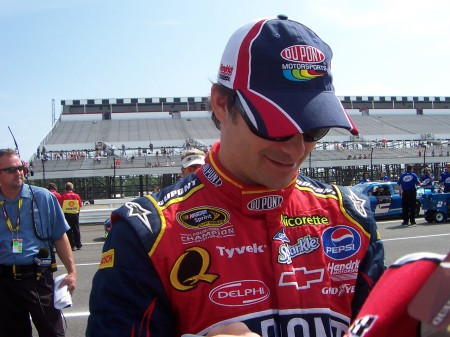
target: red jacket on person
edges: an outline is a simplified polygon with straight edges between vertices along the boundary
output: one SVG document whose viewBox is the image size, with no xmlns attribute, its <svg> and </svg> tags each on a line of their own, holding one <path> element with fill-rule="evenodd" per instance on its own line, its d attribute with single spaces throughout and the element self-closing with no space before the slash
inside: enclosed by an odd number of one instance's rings
<svg viewBox="0 0 450 337">
<path fill-rule="evenodd" d="M 74 214 L 78 214 L 79 213 L 82 206 L 82 201 L 79 195 L 73 191 L 69 190 L 62 194 L 60 200 L 59 199 L 60 203 L 62 209 L 64 213 Z"/>
</svg>

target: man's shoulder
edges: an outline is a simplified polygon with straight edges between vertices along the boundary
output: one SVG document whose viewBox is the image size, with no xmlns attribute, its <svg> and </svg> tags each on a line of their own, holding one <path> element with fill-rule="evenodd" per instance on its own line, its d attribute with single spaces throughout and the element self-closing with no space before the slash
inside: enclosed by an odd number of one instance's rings
<svg viewBox="0 0 450 337">
<path fill-rule="evenodd" d="M 296 180 L 297 185 L 308 186 L 308 185 L 314 187 L 326 189 L 333 190 L 333 188 L 331 184 L 325 183 L 315 179 L 299 174 L 297 177 L 297 182 Z"/>
<path fill-rule="evenodd" d="M 40 196 L 49 196 L 53 194 L 48 190 L 45 188 L 29 184 L 23 184 L 22 193 L 23 196 L 37 197 Z"/>
<path fill-rule="evenodd" d="M 121 231 L 129 232 L 130 230 L 136 234 L 144 245 L 149 249 L 155 242 L 163 226 L 158 208 L 154 200 L 150 197 L 140 197 L 126 202 L 120 207 L 112 212 L 111 217 L 111 224 L 112 228 L 117 227 L 121 228 Z"/>
<path fill-rule="evenodd" d="M 203 185 L 202 183 L 196 174 L 191 174 L 186 176 L 176 182 L 172 185 L 166 187 L 157 192 L 151 194 L 152 198 L 155 199 L 158 205 L 164 205 L 168 203 L 171 203 L 176 200 L 180 200 L 179 198 L 185 197 L 192 194 L 193 192 L 198 190 Z"/>
</svg>

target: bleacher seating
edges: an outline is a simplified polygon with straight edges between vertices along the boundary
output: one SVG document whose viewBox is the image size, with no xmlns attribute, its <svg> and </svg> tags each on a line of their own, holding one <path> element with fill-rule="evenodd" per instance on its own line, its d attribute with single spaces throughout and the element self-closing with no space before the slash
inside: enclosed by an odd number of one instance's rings
<svg viewBox="0 0 450 337">
<path fill-rule="evenodd" d="M 166 146 L 176 145 L 181 146 L 183 141 L 189 138 L 197 139 L 209 145 L 219 138 L 219 132 L 215 127 L 210 118 L 190 118 L 186 119 L 151 119 L 80 121 L 68 121 L 60 122 L 46 142 L 47 150 L 73 150 L 67 147 L 79 143 L 82 149 L 87 147 L 93 148 L 96 141 L 102 141 L 114 145 L 118 148 L 123 142 L 128 147 L 147 147 L 151 141 L 157 146 Z M 384 138 L 409 139 L 415 139 L 426 133 L 430 133 L 440 138 L 444 135 L 450 135 L 450 115 L 389 115 L 351 116 L 360 133 L 360 140 L 372 140 Z M 350 141 L 350 135 L 344 129 L 332 129 L 323 141 Z"/>
<path fill-rule="evenodd" d="M 98 119 L 81 120 L 79 115 L 73 121 L 68 118 L 61 118 L 41 144 L 45 145 L 47 152 L 64 151 L 91 150 L 86 152 L 86 157 L 76 160 L 50 160 L 43 162 L 35 161 L 36 179 L 42 176 L 42 171 L 51 172 L 60 172 L 62 176 L 69 170 L 82 176 L 97 175 L 110 175 L 113 168 L 127 174 L 141 174 L 180 173 L 180 152 L 187 139 L 193 139 L 208 146 L 219 139 L 219 132 L 210 118 L 203 113 L 196 117 L 194 112 L 190 112 L 189 118 L 178 115 L 154 118 L 149 117 L 128 119 L 121 113 L 120 118 Z M 351 136 L 346 129 L 332 129 L 321 142 L 330 144 L 325 151 L 320 145 L 312 152 L 310 162 L 327 167 L 335 165 L 346 165 L 346 161 L 355 166 L 354 160 L 369 159 L 385 164 L 387 159 L 394 161 L 419 160 L 421 148 L 417 144 L 422 141 L 435 141 L 434 161 L 449 161 L 449 153 L 446 142 L 440 147 L 438 140 L 450 140 L 450 109 L 446 115 L 440 111 L 434 114 L 430 108 L 424 115 L 412 114 L 385 114 L 378 114 L 376 109 L 368 115 L 352 112 L 351 117 L 360 132 L 358 137 Z M 128 160 L 124 155 L 119 166 L 114 167 L 114 157 L 104 156 L 98 163 L 93 153 L 96 142 L 103 142 L 116 146 L 116 156 L 121 156 L 121 145 L 125 144 L 128 157 L 134 156 L 134 161 Z M 162 156 L 156 157 L 156 151 L 165 146 L 179 149 L 168 158 Z M 380 145 L 382 139 L 412 142 L 410 147 L 390 144 Z M 359 148 L 353 149 L 337 145 L 352 141 L 360 142 Z M 153 154 L 148 153 L 149 142 L 155 147 Z M 427 148 L 427 161 L 432 160 L 431 149 Z M 168 159 L 169 166 L 165 166 Z M 331 145 L 336 144 L 336 149 Z"/>
</svg>

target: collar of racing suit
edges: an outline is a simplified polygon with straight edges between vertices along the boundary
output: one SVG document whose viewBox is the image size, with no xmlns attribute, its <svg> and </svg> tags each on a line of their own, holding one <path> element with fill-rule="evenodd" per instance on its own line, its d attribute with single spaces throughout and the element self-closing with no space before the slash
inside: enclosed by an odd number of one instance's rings
<svg viewBox="0 0 450 337">
<path fill-rule="evenodd" d="M 205 185 L 209 185 L 213 187 L 218 187 L 216 193 L 221 194 L 221 198 L 227 200 L 232 208 L 241 210 L 244 214 L 251 214 L 255 215 L 264 213 L 277 212 L 284 208 L 292 194 L 296 181 L 296 177 L 293 178 L 289 186 L 283 189 L 277 190 L 271 189 L 261 186 L 246 186 L 234 178 L 220 163 L 218 159 L 218 151 L 220 147 L 220 142 L 214 144 L 206 159 L 202 169 L 197 172 L 198 177 Z"/>
</svg>

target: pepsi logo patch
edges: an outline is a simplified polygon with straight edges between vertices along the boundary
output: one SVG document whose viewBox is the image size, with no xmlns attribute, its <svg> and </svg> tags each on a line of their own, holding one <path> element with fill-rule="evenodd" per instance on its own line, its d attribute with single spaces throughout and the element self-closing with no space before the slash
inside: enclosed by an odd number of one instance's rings
<svg viewBox="0 0 450 337">
<path fill-rule="evenodd" d="M 322 237 L 324 253 L 329 257 L 334 260 L 341 260 L 352 257 L 354 255 L 358 252 L 361 246 L 361 238 L 359 233 L 353 228 L 346 226 L 341 225 L 341 226 L 330 227 L 323 232 Z"/>
</svg>

